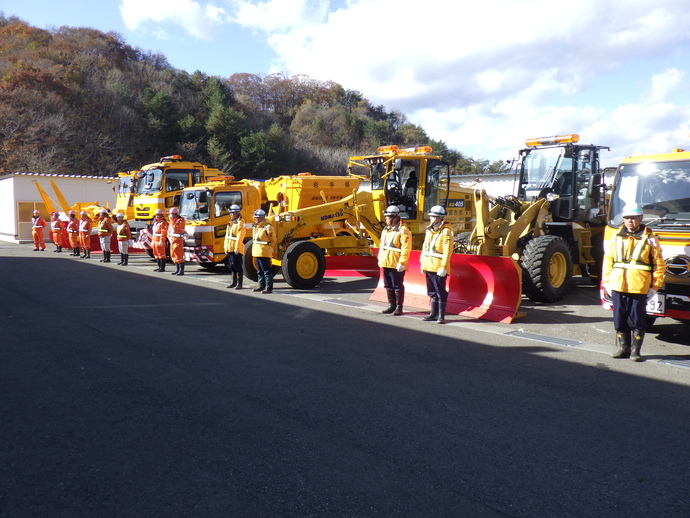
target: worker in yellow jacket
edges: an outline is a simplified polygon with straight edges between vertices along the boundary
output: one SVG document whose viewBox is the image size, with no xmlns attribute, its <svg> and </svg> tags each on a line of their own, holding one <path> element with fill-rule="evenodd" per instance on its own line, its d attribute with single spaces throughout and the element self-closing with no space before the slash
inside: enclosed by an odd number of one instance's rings
<svg viewBox="0 0 690 518">
<path fill-rule="evenodd" d="M 430 305 L 431 309 L 429 315 L 423 318 L 424 322 L 436 320 L 439 324 L 445 324 L 445 315 L 448 292 L 446 286 L 447 279 L 450 274 L 450 263 L 453 250 L 453 234 L 451 225 L 444 220 L 447 211 L 441 206 L 434 206 L 429 211 L 430 224 L 427 228 L 420 258 L 421 262 L 421 269 L 426 278 L 427 291 L 430 298 Z"/>
<path fill-rule="evenodd" d="M 602 288 L 613 298 L 614 324 L 618 349 L 612 356 L 616 358 L 629 358 L 635 361 L 641 361 L 640 352 L 646 329 L 646 302 L 653 297 L 663 284 L 665 268 L 659 243 L 653 232 L 642 223 L 643 211 L 636 203 L 623 207 L 623 224 L 608 244 L 603 263 L 602 274 Z"/>
<path fill-rule="evenodd" d="M 396 205 L 390 205 L 383 214 L 386 225 L 381 235 L 378 259 L 378 264 L 382 269 L 383 283 L 386 290 L 389 306 L 380 313 L 386 314 L 403 315 L 404 293 L 404 276 L 407 269 L 412 246 L 412 236 L 410 230 L 400 216 L 400 210 Z"/>
<path fill-rule="evenodd" d="M 272 293 L 273 287 L 273 277 L 271 271 L 271 259 L 277 247 L 277 239 L 274 228 L 266 219 L 266 214 L 264 210 L 259 209 L 254 212 L 253 240 L 251 253 L 257 265 L 258 285 L 252 291 L 268 294 Z"/>
<path fill-rule="evenodd" d="M 243 289 L 243 269 L 242 265 L 244 250 L 244 241 L 246 234 L 246 226 L 239 205 L 232 204 L 229 211 L 231 219 L 227 225 L 224 246 L 224 250 L 227 255 L 227 264 L 233 276 L 232 283 L 226 288 Z"/>
</svg>

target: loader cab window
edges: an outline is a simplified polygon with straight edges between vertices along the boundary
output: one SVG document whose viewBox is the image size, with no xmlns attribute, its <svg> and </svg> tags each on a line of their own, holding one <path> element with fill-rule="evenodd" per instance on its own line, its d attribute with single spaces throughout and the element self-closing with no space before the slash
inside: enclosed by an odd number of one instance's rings
<svg viewBox="0 0 690 518">
<path fill-rule="evenodd" d="M 192 185 L 195 185 L 203 182 L 201 171 L 198 169 L 193 169 L 192 172 Z"/>
<path fill-rule="evenodd" d="M 371 190 L 379 190 L 383 189 L 384 185 L 383 177 L 386 172 L 384 163 L 377 163 L 371 165 Z"/>
<path fill-rule="evenodd" d="M 572 175 L 572 158 L 564 158 L 564 148 L 560 147 L 553 148 L 531 149 L 524 152 L 521 164 L 521 174 L 519 198 L 526 201 L 542 196 L 549 192 L 559 191 L 564 193 L 572 188 L 572 180 L 568 181 L 568 170 Z"/>
<path fill-rule="evenodd" d="M 423 219 L 428 219 L 428 213 L 431 208 L 436 205 L 440 205 L 445 207 L 449 194 L 449 190 L 450 172 L 448 164 L 437 160 L 429 160 L 427 163 L 426 180 L 424 187 L 424 196 Z"/>
<path fill-rule="evenodd" d="M 119 179 L 117 192 L 118 196 L 126 196 L 134 192 L 134 178 L 130 176 L 125 177 L 120 177 Z"/>
<path fill-rule="evenodd" d="M 418 173 L 420 164 L 420 160 L 401 160 L 399 159 L 395 161 L 394 170 L 387 178 L 386 185 L 386 193 L 388 204 L 398 206 L 401 213 L 401 218 L 406 219 L 417 219 L 417 201 Z"/>
<path fill-rule="evenodd" d="M 232 205 L 235 204 L 242 207 L 242 199 L 240 191 L 234 191 L 230 192 L 219 192 L 214 195 L 214 217 L 220 217 L 229 215 L 229 210 Z"/>
<path fill-rule="evenodd" d="M 163 176 L 163 171 L 159 169 L 152 169 L 139 171 L 136 175 L 138 179 L 135 194 L 140 195 L 146 195 L 161 191 Z"/>
</svg>

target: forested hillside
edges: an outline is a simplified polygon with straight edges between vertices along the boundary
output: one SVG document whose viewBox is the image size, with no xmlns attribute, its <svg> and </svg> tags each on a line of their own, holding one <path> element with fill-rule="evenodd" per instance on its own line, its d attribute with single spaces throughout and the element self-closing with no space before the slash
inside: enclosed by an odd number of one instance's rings
<svg viewBox="0 0 690 518">
<path fill-rule="evenodd" d="M 429 137 L 422 128 L 408 122 L 404 114 L 373 105 L 359 92 L 345 89 L 337 83 L 318 81 L 305 76 L 235 74 L 226 78 L 209 76 L 199 71 L 192 74 L 173 68 L 164 56 L 128 46 L 119 34 L 86 28 L 63 27 L 46 31 L 0 13 L 0 173 L 21 172 L 112 175 L 158 160 L 161 156 L 175 154 L 218 168 L 237 177 L 267 178 L 282 174 L 309 171 L 318 174 L 344 174 L 348 156 L 373 152 L 378 145 L 395 143 L 400 146 L 430 145 L 452 163 L 454 171 L 475 174 L 502 169 L 503 163 L 473 160 Z"/>
</svg>

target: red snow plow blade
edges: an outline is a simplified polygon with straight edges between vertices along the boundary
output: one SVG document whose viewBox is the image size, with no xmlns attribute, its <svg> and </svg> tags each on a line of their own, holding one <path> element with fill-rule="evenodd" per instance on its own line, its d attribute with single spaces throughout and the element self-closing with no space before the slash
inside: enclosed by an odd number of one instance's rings
<svg viewBox="0 0 690 518">
<path fill-rule="evenodd" d="M 451 261 L 451 276 L 448 282 L 448 295 L 446 313 L 499 322 L 510 323 L 516 318 L 521 300 L 521 270 L 513 259 L 506 257 L 484 256 L 465 254 L 453 254 Z M 405 306 L 427 310 L 429 306 L 425 275 L 420 271 L 420 251 L 413 251 L 410 258 L 409 268 L 405 276 Z M 379 283 L 369 300 L 388 302 L 381 277 Z"/>
</svg>

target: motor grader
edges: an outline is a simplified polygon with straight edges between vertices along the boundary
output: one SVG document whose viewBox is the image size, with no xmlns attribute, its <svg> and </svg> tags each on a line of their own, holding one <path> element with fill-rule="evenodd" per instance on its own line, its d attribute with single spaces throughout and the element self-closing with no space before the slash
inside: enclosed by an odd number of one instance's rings
<svg viewBox="0 0 690 518">
<path fill-rule="evenodd" d="M 484 191 L 476 190 L 473 197 L 476 214 L 476 224 L 473 231 L 456 236 L 456 252 L 488 256 L 513 257 L 521 266 L 523 292 L 534 302 L 555 302 L 563 298 L 573 275 L 590 276 L 594 283 L 598 283 L 603 257 L 603 240 L 607 214 L 603 178 L 599 164 L 600 151 L 609 147 L 577 144 L 580 136 L 573 134 L 527 140 L 517 165 L 518 189 L 517 195 L 502 197 L 490 197 Z"/>
</svg>

